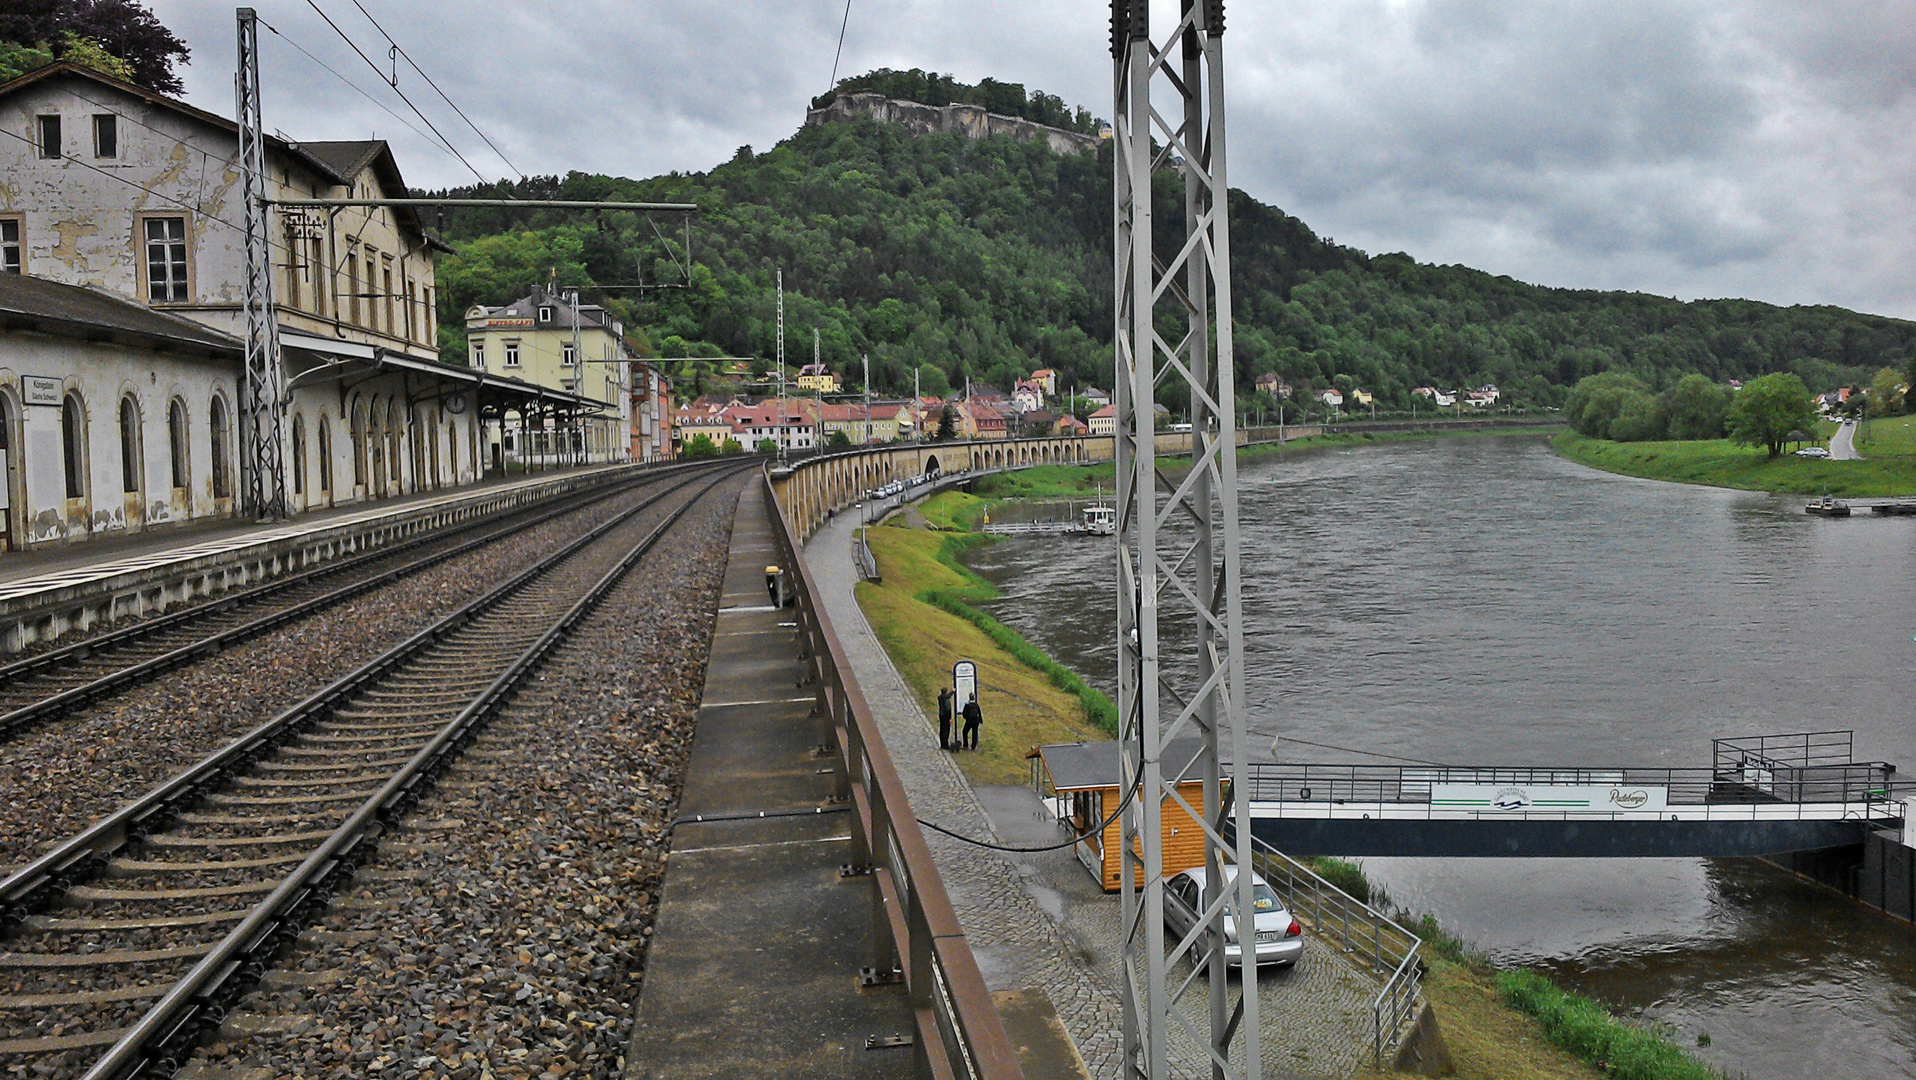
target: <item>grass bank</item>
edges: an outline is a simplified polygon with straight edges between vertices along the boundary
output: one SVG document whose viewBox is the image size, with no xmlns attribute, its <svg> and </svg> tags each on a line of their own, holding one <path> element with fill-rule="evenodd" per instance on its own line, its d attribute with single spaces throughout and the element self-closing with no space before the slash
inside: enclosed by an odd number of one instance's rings
<svg viewBox="0 0 1916 1080">
<path fill-rule="evenodd" d="M 990 585 L 956 561 L 963 548 L 989 539 L 975 533 L 942 533 L 887 525 L 870 529 L 867 534 L 883 583 L 858 583 L 855 593 L 869 623 L 926 713 L 935 718 L 938 690 L 949 685 L 953 663 L 966 658 L 977 663 L 983 726 L 979 751 L 958 754 L 955 761 L 973 784 L 1021 784 L 1029 778 L 1025 753 L 1038 744 L 1110 738 L 1115 726 L 1115 708 L 1108 699 L 994 619 L 970 605 L 997 595 Z M 927 521 L 941 508 L 926 504 Z"/>
<path fill-rule="evenodd" d="M 1357 898 L 1390 911 L 1424 940 L 1423 957 L 1428 969 L 1422 983 L 1459 1077 L 1469 1080 L 1726 1080 L 1725 1073 L 1688 1053 L 1661 1031 L 1620 1018 L 1601 1002 L 1562 987 L 1545 975 L 1529 969 L 1501 968 L 1445 930 L 1428 913 L 1413 919 L 1368 878 L 1360 864 L 1340 859 L 1306 859 L 1315 871 Z"/>
<path fill-rule="evenodd" d="M 1880 457 L 1857 462 L 1797 458 L 1787 453 L 1772 459 L 1764 449 L 1738 446 L 1726 440 L 1622 443 L 1593 439 L 1565 431 L 1551 441 L 1558 454 L 1570 460 L 1605 471 L 1653 479 L 1738 489 L 1809 495 L 1828 493 L 1839 496 L 1876 497 L 1916 494 L 1916 458 Z"/>
<path fill-rule="evenodd" d="M 1856 449 L 1867 458 L 1903 457 L 1916 459 L 1916 416 L 1877 417 L 1861 423 L 1856 440 Z"/>
</svg>

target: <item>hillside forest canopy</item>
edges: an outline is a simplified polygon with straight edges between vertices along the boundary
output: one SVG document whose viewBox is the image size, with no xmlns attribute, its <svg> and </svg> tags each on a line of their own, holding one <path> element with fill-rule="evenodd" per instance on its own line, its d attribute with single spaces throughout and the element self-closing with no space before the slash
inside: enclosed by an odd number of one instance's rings
<svg viewBox="0 0 1916 1080">
<path fill-rule="evenodd" d="M 972 379 L 1006 389 L 1035 368 L 1055 368 L 1064 386 L 1108 388 L 1112 379 L 1111 150 L 1062 156 L 1037 143 L 908 133 L 900 127 L 864 120 L 808 126 L 764 153 L 747 146 L 710 171 L 633 179 L 581 173 L 456 189 L 449 196 L 696 202 L 689 259 L 679 221 L 669 215 L 471 208 L 440 212 L 436 225 L 457 250 L 439 262 L 442 355 L 464 363 L 463 311 L 473 303 L 502 304 L 538 285 L 578 286 L 621 316 L 642 354 L 671 358 L 681 394 L 702 393 L 721 372 L 709 357 L 775 355 L 774 271 L 784 271 L 787 362 L 810 362 L 816 330 L 820 358 L 855 388 L 862 354 L 869 354 L 874 393 L 910 393 L 915 371 L 925 392 L 942 394 Z M 1916 323 L 1825 306 L 1781 307 L 1743 299 L 1682 301 L 1640 293 L 1546 288 L 1460 266 L 1420 263 L 1404 253 L 1370 255 L 1319 236 L 1297 218 L 1232 190 L 1236 373 L 1245 402 L 1257 375 L 1275 371 L 1297 390 L 1292 416 L 1308 393 L 1332 387 L 1370 389 L 1382 408 L 1409 409 L 1413 388 L 1498 385 L 1506 402 L 1554 408 L 1579 381 L 1597 373 L 1631 377 L 1655 396 L 1695 373 L 1715 384 L 1786 370 L 1814 389 L 1865 382 L 1883 366 L 1906 370 L 1916 356 Z M 1153 185 L 1159 255 L 1168 262 L 1182 241 L 1182 175 L 1167 168 Z M 875 71 L 843 86 L 935 85 L 959 96 L 979 91 L 939 76 Z"/>
</svg>

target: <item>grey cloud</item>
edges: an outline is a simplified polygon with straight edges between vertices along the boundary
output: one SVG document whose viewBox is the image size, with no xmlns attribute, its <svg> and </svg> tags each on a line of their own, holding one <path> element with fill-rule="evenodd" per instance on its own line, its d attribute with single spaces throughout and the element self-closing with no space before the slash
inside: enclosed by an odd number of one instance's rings
<svg viewBox="0 0 1916 1080">
<path fill-rule="evenodd" d="M 1916 9 L 1903 0 L 1708 2 L 1704 0 L 1231 0 L 1228 37 L 1233 183 L 1346 242 L 1558 285 L 1834 303 L 1916 317 Z M 795 131 L 808 98 L 827 86 L 842 0 L 517 3 L 363 0 L 520 167 L 534 174 L 580 169 L 637 176 L 712 168 L 745 142 L 763 149 Z M 1108 6 L 1087 0 L 854 0 L 841 73 L 910 66 L 1024 82 L 1109 114 Z M 268 36 L 267 119 L 300 138 L 392 137 L 414 185 L 462 184 L 470 173 Z M 231 112 L 232 7 L 203 0 L 156 0 L 155 8 L 196 50 L 188 91 L 197 104 Z M 267 0 L 261 15 L 403 113 L 405 109 L 300 1 Z M 403 68 L 400 82 L 484 174 L 506 169 Z M 347 0 L 320 1 L 363 44 L 376 39 Z"/>
</svg>

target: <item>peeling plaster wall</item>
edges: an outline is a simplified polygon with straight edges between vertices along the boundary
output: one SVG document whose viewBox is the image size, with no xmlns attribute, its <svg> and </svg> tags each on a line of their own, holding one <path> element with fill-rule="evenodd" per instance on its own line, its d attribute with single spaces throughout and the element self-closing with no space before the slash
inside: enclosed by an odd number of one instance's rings
<svg viewBox="0 0 1916 1080">
<path fill-rule="evenodd" d="M 15 508 L 15 521 L 22 546 L 86 539 L 93 534 L 112 533 L 215 516 L 217 509 L 211 490 L 210 402 L 217 391 L 232 409 L 238 363 L 160 353 L 107 343 L 86 343 L 28 334 L 0 334 L 0 388 L 20 426 L 22 453 L 11 464 L 24 488 L 22 505 Z M 25 374 L 61 378 L 64 393 L 78 393 L 84 407 L 86 492 L 81 500 L 66 499 L 60 406 L 48 405 L 21 406 L 21 379 Z M 140 417 L 142 504 L 144 511 L 129 523 L 123 489 L 119 408 L 122 397 L 132 396 Z M 173 501 L 167 421 L 168 406 L 176 396 L 187 403 L 190 485 L 185 503 Z M 234 426 L 229 423 L 228 462 L 232 462 Z"/>
</svg>

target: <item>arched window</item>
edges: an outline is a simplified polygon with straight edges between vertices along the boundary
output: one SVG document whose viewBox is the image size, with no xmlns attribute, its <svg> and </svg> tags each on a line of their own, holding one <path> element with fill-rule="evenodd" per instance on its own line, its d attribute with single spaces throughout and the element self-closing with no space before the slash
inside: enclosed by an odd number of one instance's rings
<svg viewBox="0 0 1916 1080">
<path fill-rule="evenodd" d="M 292 424 L 292 444 L 293 458 L 292 467 L 293 494 L 304 496 L 306 490 L 306 446 L 303 416 L 295 414 Z"/>
<path fill-rule="evenodd" d="M 178 489 L 189 488 L 189 466 L 190 462 L 187 420 L 184 403 L 176 399 L 169 405 L 168 420 L 168 432 L 171 487 Z"/>
<path fill-rule="evenodd" d="M 321 492 L 329 495 L 332 491 L 332 444 L 328 417 L 322 415 L 319 421 L 318 434 L 319 477 Z"/>
<path fill-rule="evenodd" d="M 225 405 L 221 397 L 215 396 L 211 402 L 209 410 L 211 442 L 211 479 L 213 496 L 217 499 L 230 498 L 231 494 L 228 472 L 228 424 Z"/>
<path fill-rule="evenodd" d="M 403 442 L 406 431 L 403 410 L 397 396 L 389 402 L 388 411 L 387 440 L 390 475 L 390 491 L 403 492 L 404 488 L 402 464 L 404 457 Z"/>
<path fill-rule="evenodd" d="M 122 399 L 119 410 L 119 430 L 121 447 L 122 481 L 123 493 L 136 494 L 140 492 L 143 455 L 142 451 L 138 409 L 131 396 Z"/>
<path fill-rule="evenodd" d="M 85 493 L 85 440 L 83 407 L 77 394 L 69 394 L 64 399 L 61 412 L 62 440 L 66 499 L 84 498 Z"/>
<path fill-rule="evenodd" d="M 458 483 L 458 451 L 457 428 L 456 422 L 448 421 L 447 427 L 448 469 L 447 484 L 452 485 Z"/>
<path fill-rule="evenodd" d="M 366 445 L 367 423 L 367 416 L 365 404 L 362 399 L 355 399 L 349 427 L 353 467 L 353 481 L 355 485 L 365 485 L 367 480 L 367 449 Z"/>
<path fill-rule="evenodd" d="M 370 468 L 370 479 L 367 486 L 367 495 L 372 498 L 385 494 L 387 461 L 385 450 L 384 410 L 375 399 L 369 409 L 369 418 L 364 437 Z"/>
</svg>

